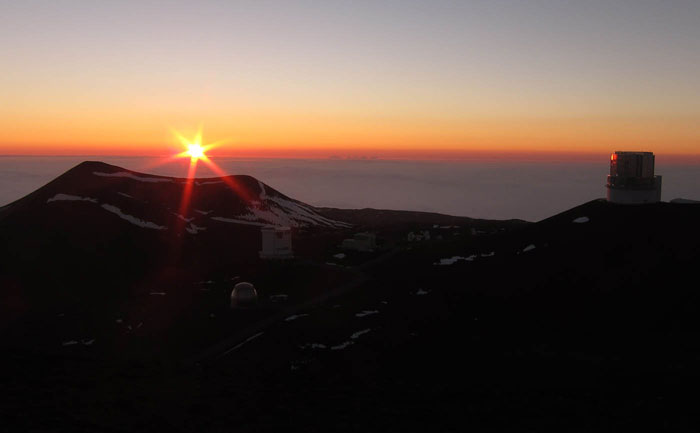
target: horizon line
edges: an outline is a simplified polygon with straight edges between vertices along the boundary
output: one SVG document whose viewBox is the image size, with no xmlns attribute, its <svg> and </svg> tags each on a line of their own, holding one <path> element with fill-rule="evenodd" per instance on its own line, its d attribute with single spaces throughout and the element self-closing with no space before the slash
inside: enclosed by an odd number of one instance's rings
<svg viewBox="0 0 700 433">
<path fill-rule="evenodd" d="M 406 152 L 410 155 L 389 155 L 356 153 L 346 154 L 339 152 L 331 154 L 289 154 L 271 155 L 251 154 L 247 155 L 223 153 L 225 154 L 208 153 L 210 158 L 218 158 L 248 160 L 298 160 L 353 161 L 462 161 L 476 160 L 541 161 L 553 162 L 562 160 L 569 161 L 583 159 L 589 161 L 606 160 L 610 154 L 619 151 L 626 151 L 615 148 L 615 150 L 607 151 L 545 151 L 541 150 L 525 151 L 507 151 L 503 150 L 491 151 L 481 150 L 437 152 Z M 131 159 L 142 158 L 170 158 L 172 154 L 160 153 L 156 154 L 80 153 L 53 154 L 49 153 L 0 153 L 0 158 L 123 158 Z M 695 164 L 700 163 L 700 153 L 669 153 L 652 151 L 657 158 L 661 156 L 666 162 Z"/>
</svg>

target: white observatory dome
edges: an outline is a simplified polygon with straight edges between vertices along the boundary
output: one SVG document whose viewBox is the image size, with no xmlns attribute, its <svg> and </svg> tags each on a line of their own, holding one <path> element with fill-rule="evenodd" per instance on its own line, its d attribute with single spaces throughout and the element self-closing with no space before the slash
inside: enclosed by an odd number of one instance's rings
<svg viewBox="0 0 700 433">
<path fill-rule="evenodd" d="M 253 284 L 246 282 L 240 282 L 235 285 L 231 294 L 231 308 L 240 308 L 249 307 L 255 305 L 257 301 L 257 292 Z"/>
</svg>

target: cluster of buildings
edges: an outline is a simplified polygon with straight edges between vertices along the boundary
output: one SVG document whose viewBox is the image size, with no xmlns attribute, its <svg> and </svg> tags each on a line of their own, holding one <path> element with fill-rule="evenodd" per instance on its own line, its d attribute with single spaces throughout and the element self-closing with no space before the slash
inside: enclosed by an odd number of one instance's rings
<svg viewBox="0 0 700 433">
<path fill-rule="evenodd" d="M 655 155 L 651 152 L 629 151 L 615 151 L 610 158 L 610 171 L 607 177 L 607 200 L 614 203 L 629 204 L 655 203 L 661 201 L 662 176 L 655 174 Z M 262 259 L 288 259 L 293 257 L 292 240 L 292 230 L 288 227 L 277 227 L 269 226 L 261 229 L 262 239 L 262 248 L 259 254 Z M 374 251 L 376 247 L 376 234 L 367 232 L 355 233 L 352 238 L 344 239 L 339 247 L 345 250 L 368 252 Z M 430 232 L 428 230 L 408 233 L 407 238 L 408 242 L 430 240 Z"/>
<path fill-rule="evenodd" d="M 430 231 L 426 230 L 422 230 L 424 231 L 419 231 L 416 233 L 412 231 L 408 233 L 407 237 L 407 241 L 412 242 L 427 241 L 431 239 Z"/>
<path fill-rule="evenodd" d="M 263 259 L 288 259 L 293 258 L 292 239 L 292 232 L 290 227 L 269 226 L 261 228 L 262 242 L 262 248 L 258 255 Z M 371 252 L 375 250 L 377 246 L 375 233 L 367 232 L 355 233 L 352 238 L 344 239 L 340 245 L 341 249 L 345 250 L 365 252 Z M 422 236 L 429 240 L 429 233 L 425 232 Z"/>
<path fill-rule="evenodd" d="M 343 240 L 340 246 L 343 250 L 348 250 L 364 252 L 372 252 L 377 247 L 376 240 L 376 236 L 374 233 L 364 232 L 354 234 L 352 238 Z"/>
<path fill-rule="evenodd" d="M 610 171 L 607 177 L 607 200 L 612 203 L 633 204 L 655 203 L 661 201 L 662 176 L 655 174 L 655 155 L 651 152 L 625 151 L 615 151 L 610 158 Z M 289 259 L 293 257 L 292 240 L 292 231 L 290 227 L 277 227 L 269 226 L 261 228 L 262 240 L 262 248 L 259 254 L 262 259 Z M 377 247 L 375 234 L 367 232 L 354 233 L 352 238 L 344 239 L 340 246 L 344 250 L 364 252 L 374 251 Z M 253 306 L 257 300 L 257 292 L 252 284 L 244 282 L 236 285 L 231 295 L 231 308 L 237 308 Z M 406 239 L 410 242 L 425 241 L 432 239 L 428 230 L 409 232 Z"/>
</svg>

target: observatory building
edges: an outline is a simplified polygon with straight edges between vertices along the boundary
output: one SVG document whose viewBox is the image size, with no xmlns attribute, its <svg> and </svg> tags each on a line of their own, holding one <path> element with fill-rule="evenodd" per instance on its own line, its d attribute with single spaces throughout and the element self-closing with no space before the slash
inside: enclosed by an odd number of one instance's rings
<svg viewBox="0 0 700 433">
<path fill-rule="evenodd" d="M 610 157 L 610 173 L 607 178 L 607 200 L 614 203 L 627 204 L 655 203 L 660 201 L 661 193 L 662 177 L 654 174 L 654 168 L 655 158 L 653 152 L 640 152 L 616 151 Z"/>
<path fill-rule="evenodd" d="M 289 227 L 264 227 L 261 229 L 262 237 L 262 249 L 260 252 L 260 257 L 264 259 L 287 259 L 293 257 L 291 230 Z"/>
<path fill-rule="evenodd" d="M 257 292 L 253 284 L 246 282 L 240 282 L 235 285 L 231 294 L 231 309 L 253 307 L 257 302 Z"/>
</svg>

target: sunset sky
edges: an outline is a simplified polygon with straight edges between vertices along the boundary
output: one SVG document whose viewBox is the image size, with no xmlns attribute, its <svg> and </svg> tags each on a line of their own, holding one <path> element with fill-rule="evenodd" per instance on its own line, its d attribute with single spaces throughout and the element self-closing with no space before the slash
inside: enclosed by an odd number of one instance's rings
<svg viewBox="0 0 700 433">
<path fill-rule="evenodd" d="M 584 153 L 631 149 L 650 150 L 660 154 L 700 154 L 700 1 L 390 1 L 38 1 L 0 1 L 0 154 L 88 154 L 157 155 L 171 153 L 179 146 L 171 130 L 191 134 L 201 125 L 205 141 L 228 140 L 211 154 L 235 156 L 320 156 L 349 155 L 428 157 L 476 152 L 547 152 Z"/>
</svg>

